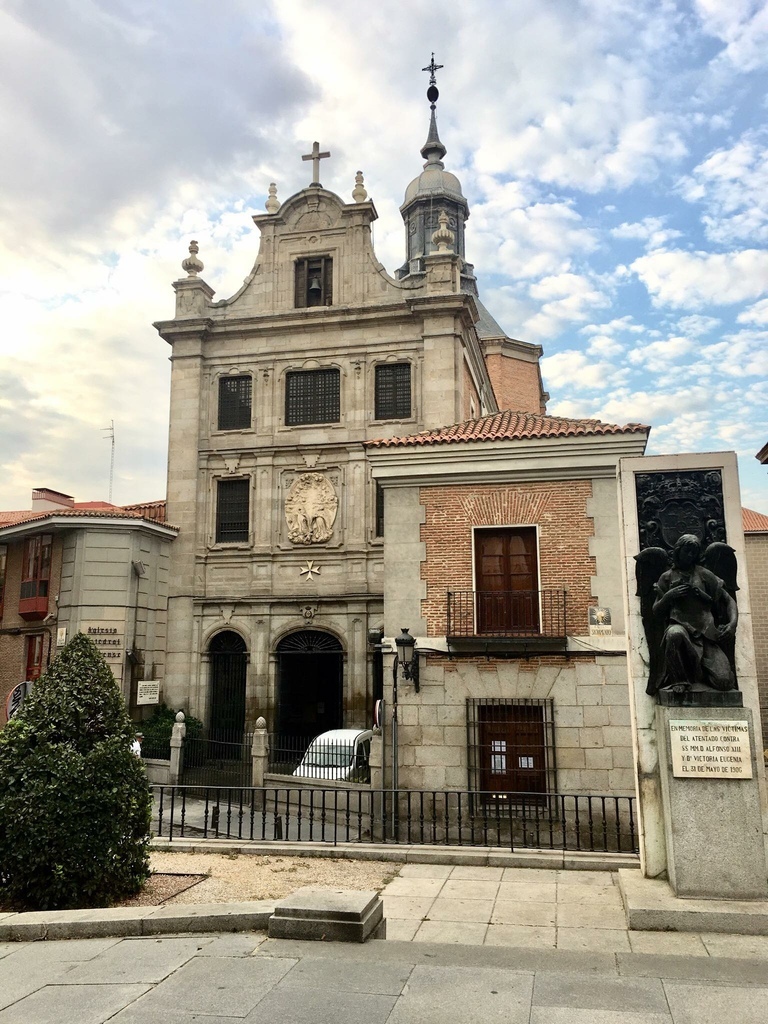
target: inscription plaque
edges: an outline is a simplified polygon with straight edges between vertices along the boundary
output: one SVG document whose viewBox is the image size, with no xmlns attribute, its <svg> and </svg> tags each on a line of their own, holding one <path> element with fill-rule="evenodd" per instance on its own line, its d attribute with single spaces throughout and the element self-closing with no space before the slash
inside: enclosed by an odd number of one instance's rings
<svg viewBox="0 0 768 1024">
<path fill-rule="evenodd" d="M 681 778 L 712 778 L 749 779 L 753 778 L 749 731 L 747 721 L 713 720 L 692 721 L 670 720 L 670 742 L 673 772 L 673 776 Z"/>
</svg>

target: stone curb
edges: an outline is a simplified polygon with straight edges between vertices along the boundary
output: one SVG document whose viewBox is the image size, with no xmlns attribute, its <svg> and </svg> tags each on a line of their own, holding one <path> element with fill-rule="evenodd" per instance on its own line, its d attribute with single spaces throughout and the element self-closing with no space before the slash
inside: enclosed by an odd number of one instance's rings
<svg viewBox="0 0 768 1024">
<path fill-rule="evenodd" d="M 275 912 L 275 902 L 262 900 L 245 902 L 201 905 L 170 905 L 151 907 L 127 907 L 58 911 L 15 913 L 0 917 L 0 941 L 23 941 L 53 939 L 156 936 L 166 934 L 249 931 L 267 931 L 269 919 Z"/>
<path fill-rule="evenodd" d="M 579 852 L 557 850 L 507 851 L 491 847 L 476 847 L 468 848 L 439 846 L 358 844 L 354 843 L 335 845 L 306 842 L 281 843 L 228 839 L 181 839 L 171 840 L 155 838 L 150 846 L 153 850 L 166 852 L 239 854 L 250 855 L 298 856 L 339 859 L 374 860 L 408 863 L 577 870 L 614 870 L 639 868 L 639 856 L 634 854 Z"/>
</svg>

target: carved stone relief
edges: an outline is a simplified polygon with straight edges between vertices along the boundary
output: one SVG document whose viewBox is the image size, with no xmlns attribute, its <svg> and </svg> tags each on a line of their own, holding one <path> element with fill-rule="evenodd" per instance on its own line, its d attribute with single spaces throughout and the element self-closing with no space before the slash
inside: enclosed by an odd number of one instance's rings
<svg viewBox="0 0 768 1024">
<path fill-rule="evenodd" d="M 332 482 L 323 473 L 302 473 L 294 482 L 290 489 L 285 502 L 285 517 L 288 528 L 288 535 L 291 542 L 304 545 L 325 542 L 331 538 L 338 507 L 338 497 Z"/>
<path fill-rule="evenodd" d="M 682 534 L 695 534 L 704 548 L 710 543 L 726 541 L 722 480 L 720 470 L 697 470 L 678 472 L 672 471 L 636 474 L 636 488 L 641 550 L 659 545 L 670 552 Z"/>
</svg>

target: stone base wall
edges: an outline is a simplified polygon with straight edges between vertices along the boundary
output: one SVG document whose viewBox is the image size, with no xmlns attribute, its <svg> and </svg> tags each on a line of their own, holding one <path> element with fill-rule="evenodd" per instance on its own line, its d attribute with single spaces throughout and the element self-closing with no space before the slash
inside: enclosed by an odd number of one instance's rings
<svg viewBox="0 0 768 1024">
<path fill-rule="evenodd" d="M 762 725 L 762 740 L 764 748 L 768 748 L 768 534 L 745 534 L 745 544 L 751 601 L 752 621 Z"/>
<path fill-rule="evenodd" d="M 467 719 L 467 698 L 552 698 L 554 709 L 554 736 L 558 791 L 565 793 L 634 795 L 635 787 L 626 664 L 624 657 L 597 657 L 593 660 L 552 657 L 526 660 L 447 659 L 429 658 L 422 661 L 419 695 L 402 678 L 399 683 L 398 708 L 401 788 L 438 790 L 467 788 L 470 782 Z"/>
</svg>

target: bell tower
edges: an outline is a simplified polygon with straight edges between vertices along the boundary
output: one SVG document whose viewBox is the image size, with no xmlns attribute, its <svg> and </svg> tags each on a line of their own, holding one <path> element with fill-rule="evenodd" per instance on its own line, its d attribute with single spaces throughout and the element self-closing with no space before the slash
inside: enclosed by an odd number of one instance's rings
<svg viewBox="0 0 768 1024">
<path fill-rule="evenodd" d="M 430 78 L 427 92 L 431 113 L 427 140 L 420 152 L 425 161 L 422 172 L 408 185 L 400 211 L 404 221 L 406 234 L 406 263 L 395 272 L 398 279 L 412 279 L 425 272 L 424 259 L 433 249 L 432 235 L 440 226 L 440 214 L 445 211 L 448 229 L 454 234 L 453 249 L 462 260 L 461 281 L 462 290 L 478 295 L 472 266 L 465 262 L 465 223 L 469 216 L 469 208 L 457 176 L 446 170 L 443 160 L 447 150 L 439 138 L 436 120 L 436 105 L 439 95 L 435 73 L 444 66 L 435 64 L 433 52 L 430 64 L 422 70 L 429 72 Z"/>
</svg>

